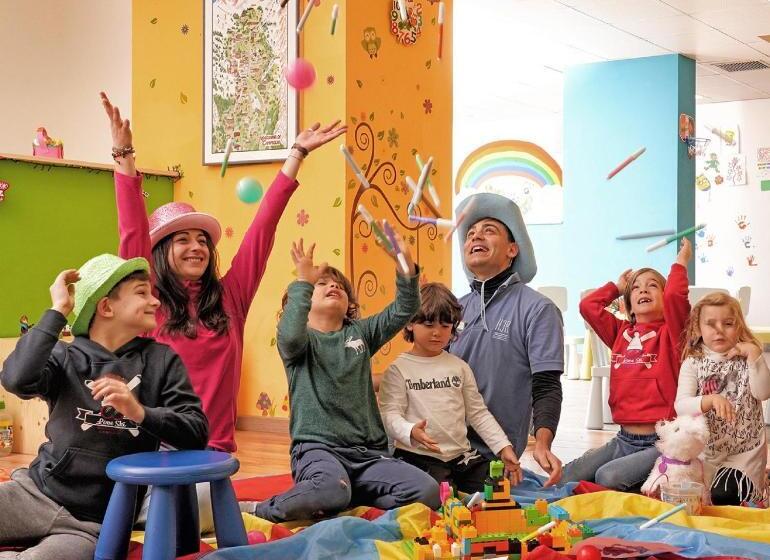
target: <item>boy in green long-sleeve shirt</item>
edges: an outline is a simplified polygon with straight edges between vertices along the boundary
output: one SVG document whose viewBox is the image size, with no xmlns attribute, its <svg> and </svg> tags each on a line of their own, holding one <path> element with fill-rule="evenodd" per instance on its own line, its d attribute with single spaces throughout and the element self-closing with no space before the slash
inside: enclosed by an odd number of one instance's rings
<svg viewBox="0 0 770 560">
<path fill-rule="evenodd" d="M 358 305 L 350 283 L 341 272 L 325 265 L 313 266 L 314 243 L 305 254 L 302 240 L 292 246 L 291 254 L 297 269 L 298 280 L 290 285 L 283 302 L 283 310 L 278 326 L 277 346 L 288 377 L 291 408 L 290 427 L 292 440 L 291 463 L 295 486 L 286 492 L 256 505 L 255 515 L 274 522 L 325 517 L 358 505 L 369 505 L 385 510 L 420 501 L 434 509 L 439 506 L 438 484 L 422 470 L 390 456 L 387 449 L 387 439 L 376 401 L 371 375 L 370 359 L 382 346 L 402 329 L 419 308 L 418 274 L 408 249 L 399 238 L 398 243 L 413 276 L 398 274 L 396 299 L 382 312 L 366 319 L 358 319 Z"/>
</svg>

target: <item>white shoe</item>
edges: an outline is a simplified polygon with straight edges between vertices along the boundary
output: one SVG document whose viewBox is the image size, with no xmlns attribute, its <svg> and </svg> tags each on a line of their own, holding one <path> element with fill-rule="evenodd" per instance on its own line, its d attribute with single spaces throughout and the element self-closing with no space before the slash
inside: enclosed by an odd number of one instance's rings
<svg viewBox="0 0 770 560">
<path fill-rule="evenodd" d="M 262 502 L 260 501 L 239 501 L 239 507 L 241 512 L 250 514 L 255 516 L 256 506 Z"/>
</svg>

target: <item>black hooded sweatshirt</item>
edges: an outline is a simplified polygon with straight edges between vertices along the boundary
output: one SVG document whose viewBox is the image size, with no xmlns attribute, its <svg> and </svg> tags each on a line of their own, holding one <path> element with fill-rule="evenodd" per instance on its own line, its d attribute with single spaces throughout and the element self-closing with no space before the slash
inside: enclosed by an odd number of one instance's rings
<svg viewBox="0 0 770 560">
<path fill-rule="evenodd" d="M 182 361 L 172 349 L 149 338 L 136 337 L 113 353 L 85 336 L 77 336 L 71 344 L 59 341 L 59 335 L 67 319 L 58 311 L 48 310 L 37 324 L 24 335 L 3 365 L 0 381 L 6 390 L 24 399 L 40 397 L 49 404 L 49 418 L 45 430 L 48 441 L 41 445 L 38 455 L 29 468 L 30 476 L 44 494 L 65 508 L 78 520 L 102 522 L 114 483 L 106 476 L 106 464 L 114 458 L 133 453 L 157 450 L 161 441 L 179 449 L 203 449 L 208 439 L 208 424 L 199 399 L 192 388 Z M 132 391 L 145 409 L 145 420 L 139 425 L 94 401 L 87 384 L 109 371 L 137 384 Z"/>
</svg>

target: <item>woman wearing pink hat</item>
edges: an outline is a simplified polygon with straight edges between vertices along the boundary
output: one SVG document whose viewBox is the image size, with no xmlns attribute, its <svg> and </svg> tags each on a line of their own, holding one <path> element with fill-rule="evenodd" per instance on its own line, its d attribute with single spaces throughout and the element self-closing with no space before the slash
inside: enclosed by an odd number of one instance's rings
<svg viewBox="0 0 770 560">
<path fill-rule="evenodd" d="M 157 327 L 152 335 L 156 340 L 168 344 L 179 354 L 187 368 L 193 387 L 201 399 L 210 427 L 209 447 L 230 452 L 236 449 L 234 437 L 237 399 L 242 361 L 244 326 L 248 312 L 265 269 L 273 245 L 276 227 L 289 199 L 298 186 L 296 176 L 302 161 L 310 152 L 343 134 L 346 130 L 338 121 L 325 127 L 316 124 L 298 134 L 289 156 L 266 193 L 228 271 L 221 278 L 218 273 L 218 254 L 215 247 L 221 236 L 221 227 L 214 217 L 195 210 L 189 203 L 173 202 L 159 207 L 148 219 L 142 195 L 142 179 L 135 168 L 130 125 L 102 92 L 101 99 L 111 123 L 120 242 L 119 255 L 124 258 L 143 256 L 152 264 L 155 288 L 162 305 L 157 313 Z"/>
</svg>

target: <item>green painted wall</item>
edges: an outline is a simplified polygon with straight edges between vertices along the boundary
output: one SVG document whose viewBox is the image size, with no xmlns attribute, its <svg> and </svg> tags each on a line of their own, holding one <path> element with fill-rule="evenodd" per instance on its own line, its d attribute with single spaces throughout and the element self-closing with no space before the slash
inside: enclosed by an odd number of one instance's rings
<svg viewBox="0 0 770 560">
<path fill-rule="evenodd" d="M 0 337 L 13 337 L 19 335 L 19 317 L 26 314 L 34 324 L 45 309 L 50 307 L 49 287 L 60 270 L 78 267 L 91 257 L 105 252 L 116 253 L 118 244 L 117 222 L 112 172 L 107 171 L 51 166 L 0 159 L 0 180 L 10 184 L 0 205 Z M 146 175 L 143 189 L 151 195 L 145 199 L 148 211 L 172 200 L 173 192 L 171 178 Z"/>
</svg>

